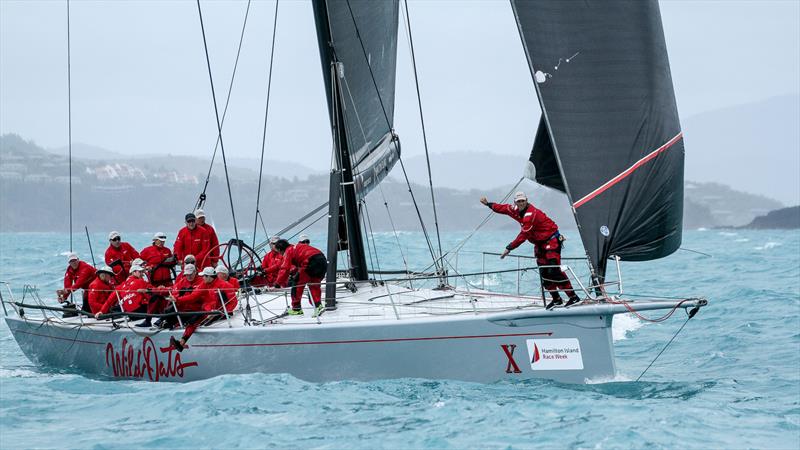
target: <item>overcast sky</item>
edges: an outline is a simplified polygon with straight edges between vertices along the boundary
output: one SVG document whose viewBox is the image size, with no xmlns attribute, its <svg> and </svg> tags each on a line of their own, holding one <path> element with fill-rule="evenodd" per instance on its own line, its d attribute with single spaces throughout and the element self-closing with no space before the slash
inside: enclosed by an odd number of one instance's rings
<svg viewBox="0 0 800 450">
<path fill-rule="evenodd" d="M 75 1 L 71 2 L 73 139 L 127 154 L 160 153 L 210 155 L 217 133 L 195 1 Z M 431 151 L 480 150 L 527 156 L 538 121 L 539 108 L 508 1 L 408 1 Z M 662 1 L 661 7 L 678 104 L 682 118 L 701 112 L 800 91 L 800 1 Z M 15 132 L 48 148 L 67 144 L 66 1 L 0 1 L 0 133 Z M 330 135 L 310 0 L 280 2 L 267 150 L 269 158 L 294 160 L 317 169 L 327 169 L 330 161 Z M 275 2 L 253 1 L 224 135 L 228 156 L 257 157 L 260 151 L 269 51 Z M 247 1 L 202 1 L 218 100 L 223 105 Z M 423 152 L 406 33 L 400 32 L 395 126 L 403 141 L 404 157 Z"/>
</svg>

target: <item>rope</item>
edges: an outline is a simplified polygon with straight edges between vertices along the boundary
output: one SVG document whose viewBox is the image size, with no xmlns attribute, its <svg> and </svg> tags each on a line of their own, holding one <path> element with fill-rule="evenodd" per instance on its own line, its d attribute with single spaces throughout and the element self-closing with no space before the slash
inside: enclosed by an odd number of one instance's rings
<svg viewBox="0 0 800 450">
<path fill-rule="evenodd" d="M 262 182 L 263 168 L 269 109 L 274 56 L 278 14 L 279 0 L 276 0 L 274 17 L 269 69 L 268 72 L 268 79 L 264 120 L 262 139 L 260 163 L 258 185 L 257 190 L 256 209 L 254 221 L 254 230 L 253 234 L 252 247 L 256 247 L 256 239 L 258 220 L 261 216 L 260 211 L 260 197 Z M 266 234 L 266 225 L 264 228 Z M 263 225 L 263 217 L 262 219 L 262 227 Z M 267 234 L 266 238 L 270 238 Z"/>
<path fill-rule="evenodd" d="M 70 252 L 73 252 L 73 215 L 72 192 L 72 144 L 71 121 L 71 54 L 70 11 L 70 1 L 67 0 L 66 4 L 67 8 L 67 59 L 68 91 L 68 150 L 69 184 L 68 194 L 69 198 L 69 232 Z"/>
<path fill-rule="evenodd" d="M 432 179 L 432 174 L 428 146 L 426 130 L 423 111 L 421 103 L 421 97 L 413 41 L 410 22 L 410 17 L 408 9 L 408 1 L 404 1 L 407 30 L 411 55 L 412 67 L 413 67 L 416 90 L 424 146 L 431 199 L 439 253 L 440 259 L 442 256 L 442 249 L 437 210 Z"/>
<path fill-rule="evenodd" d="M 201 9 L 200 0 L 196 0 L 201 28 L 210 84 L 218 132 L 218 136 L 223 160 L 224 170 L 230 204 L 235 236 L 236 240 L 240 241 L 239 237 L 231 188 L 222 136 L 222 126 L 219 115 L 215 92 L 207 43 Z"/>
<path fill-rule="evenodd" d="M 225 120 L 230 100 L 233 85 L 237 69 L 247 21 L 249 14 L 251 0 L 248 1 L 244 18 L 234 65 L 230 81 L 224 109 L 220 124 L 223 125 Z M 221 140 L 219 133 L 216 140 L 212 157 L 204 184 L 203 190 L 199 197 L 194 209 L 198 209 L 202 207 L 206 199 L 206 192 L 209 182 L 215 159 Z"/>
<path fill-rule="evenodd" d="M 640 319 L 647 322 L 654 323 L 659 323 L 664 321 L 670 318 L 678 308 L 679 308 L 686 302 L 693 299 L 684 299 L 678 303 L 672 308 L 664 315 L 660 317 L 653 319 L 648 318 L 643 316 L 634 308 L 627 302 L 623 301 L 617 301 L 609 299 L 607 302 L 613 304 L 619 304 L 624 306 L 629 312 L 633 314 Z"/>
</svg>

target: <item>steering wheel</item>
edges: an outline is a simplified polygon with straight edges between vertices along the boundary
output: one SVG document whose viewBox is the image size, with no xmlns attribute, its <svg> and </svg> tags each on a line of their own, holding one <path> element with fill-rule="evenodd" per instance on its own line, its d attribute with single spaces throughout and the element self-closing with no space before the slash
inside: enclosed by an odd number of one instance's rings
<svg viewBox="0 0 800 450">
<path fill-rule="evenodd" d="M 251 247 L 241 240 L 231 239 L 230 241 L 218 245 L 220 255 L 219 260 L 228 270 L 230 275 L 234 276 L 242 282 L 246 283 L 257 275 L 261 265 L 261 260 L 257 252 Z M 203 265 L 209 258 L 208 253 L 203 259 Z"/>
</svg>

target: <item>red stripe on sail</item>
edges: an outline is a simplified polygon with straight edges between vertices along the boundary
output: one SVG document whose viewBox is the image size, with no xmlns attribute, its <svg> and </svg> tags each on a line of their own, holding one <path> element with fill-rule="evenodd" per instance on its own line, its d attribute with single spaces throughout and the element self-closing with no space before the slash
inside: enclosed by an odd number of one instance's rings
<svg viewBox="0 0 800 450">
<path fill-rule="evenodd" d="M 678 133 L 678 134 L 660 147 L 650 153 L 642 158 L 630 167 L 601 186 L 574 203 L 573 206 L 577 208 L 588 202 L 628 176 L 640 167 L 660 154 L 668 149 L 683 137 L 682 131 Z"/>
</svg>

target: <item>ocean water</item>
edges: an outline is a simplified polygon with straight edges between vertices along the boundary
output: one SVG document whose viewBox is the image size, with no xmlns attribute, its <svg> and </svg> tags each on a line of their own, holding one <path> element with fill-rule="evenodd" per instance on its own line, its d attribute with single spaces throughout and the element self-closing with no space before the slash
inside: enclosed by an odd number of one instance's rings
<svg viewBox="0 0 800 450">
<path fill-rule="evenodd" d="M 800 448 L 800 231 L 695 230 L 684 233 L 684 247 L 711 255 L 680 251 L 660 261 L 622 264 L 624 291 L 632 295 L 705 296 L 711 302 L 687 326 L 639 382 L 634 381 L 684 322 L 683 312 L 664 323 L 651 324 L 630 316 L 616 316 L 614 334 L 619 374 L 612 380 L 593 380 L 587 385 L 570 385 L 549 381 L 505 382 L 490 384 L 409 379 L 363 382 L 308 383 L 288 375 L 225 376 L 184 384 L 112 381 L 32 365 L 19 350 L 4 321 L 0 325 L 0 448 L 225 448 L 286 447 L 343 448 L 646 448 Z M 24 284 L 35 284 L 47 296 L 61 283 L 69 241 L 67 234 L 0 234 L 0 281 L 9 282 L 19 296 Z M 411 269 L 421 269 L 431 260 L 424 240 L 419 233 L 377 233 L 373 238 L 382 269 L 402 268 L 404 258 Z M 481 256 L 481 251 L 501 251 L 514 232 L 489 232 L 476 235 L 452 263 L 462 272 L 516 267 L 517 261 Z M 469 278 L 472 283 L 510 292 L 517 291 L 517 274 Z M 520 291 L 534 292 L 537 280 L 529 271 L 520 278 Z M 136 233 L 123 236 L 139 248 L 147 244 L 152 233 Z M 442 247 L 451 249 L 466 233 L 445 233 Z M 564 255 L 581 256 L 574 231 Z M 105 250 L 105 235 L 92 235 L 95 255 Z M 86 241 L 76 234 L 74 248 L 89 260 Z M 576 262 L 578 274 L 587 272 Z"/>
</svg>

